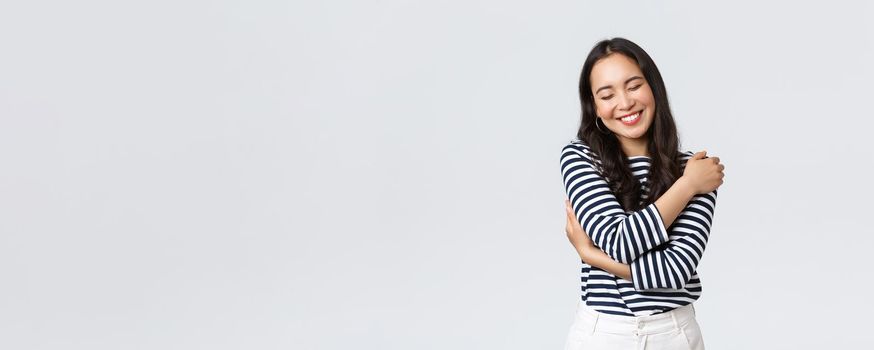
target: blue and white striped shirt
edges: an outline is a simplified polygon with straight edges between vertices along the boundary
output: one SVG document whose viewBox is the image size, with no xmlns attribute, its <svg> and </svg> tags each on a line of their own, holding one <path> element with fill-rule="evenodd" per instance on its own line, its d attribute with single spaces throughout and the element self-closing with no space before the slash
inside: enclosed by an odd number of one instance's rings
<svg viewBox="0 0 874 350">
<path fill-rule="evenodd" d="M 626 212 L 609 188 L 606 178 L 599 173 L 600 159 L 583 141 L 575 140 L 563 148 L 561 156 L 561 168 L 565 189 L 583 229 L 597 246 L 608 254 L 613 260 L 631 265 L 632 281 L 625 280 L 584 262 L 581 269 L 582 301 L 599 312 L 629 316 L 644 316 L 668 311 L 692 303 L 700 297 L 703 288 L 696 270 L 705 249 L 713 219 L 717 191 L 694 196 L 670 226 L 666 228 L 654 203 L 634 212 Z M 626 158 L 635 177 L 640 181 L 643 191 L 641 202 L 647 199 L 649 191 L 648 178 L 650 159 L 644 155 Z M 681 169 L 685 168 L 686 161 L 693 156 L 691 152 L 681 153 Z"/>
</svg>

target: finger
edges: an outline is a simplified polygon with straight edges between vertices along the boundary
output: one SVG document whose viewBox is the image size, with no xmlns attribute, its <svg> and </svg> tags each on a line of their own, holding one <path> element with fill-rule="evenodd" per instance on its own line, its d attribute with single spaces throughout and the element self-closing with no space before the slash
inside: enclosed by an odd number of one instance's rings
<svg viewBox="0 0 874 350">
<path fill-rule="evenodd" d="M 583 230 L 580 223 L 575 216 L 569 218 L 569 224 L 574 230 L 579 232 L 583 232 Z"/>
<path fill-rule="evenodd" d="M 714 162 L 714 164 L 719 164 L 720 158 L 718 157 L 710 157 Z"/>
<path fill-rule="evenodd" d="M 724 171 L 725 167 L 723 164 L 720 164 L 720 171 Z"/>
<path fill-rule="evenodd" d="M 701 151 L 694 154 L 692 158 L 693 159 L 703 159 L 706 155 L 706 149 L 705 151 Z"/>
<path fill-rule="evenodd" d="M 571 225 L 577 230 L 582 230 L 581 226 L 580 228 L 580 223 L 574 218 L 569 221 L 571 221 Z"/>
</svg>

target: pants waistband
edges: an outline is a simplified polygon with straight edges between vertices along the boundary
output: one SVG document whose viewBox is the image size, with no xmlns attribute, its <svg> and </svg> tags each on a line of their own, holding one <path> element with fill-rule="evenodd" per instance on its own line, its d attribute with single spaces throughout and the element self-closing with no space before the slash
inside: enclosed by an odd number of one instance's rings
<svg viewBox="0 0 874 350">
<path fill-rule="evenodd" d="M 641 335 L 650 334 L 661 333 L 681 328 L 687 323 L 695 318 L 695 313 L 694 306 L 690 304 L 668 311 L 653 315 L 643 316 L 624 316 L 608 314 L 599 312 L 586 305 L 584 301 L 580 300 L 578 305 L 576 317 L 589 326 L 592 332 Z"/>
</svg>

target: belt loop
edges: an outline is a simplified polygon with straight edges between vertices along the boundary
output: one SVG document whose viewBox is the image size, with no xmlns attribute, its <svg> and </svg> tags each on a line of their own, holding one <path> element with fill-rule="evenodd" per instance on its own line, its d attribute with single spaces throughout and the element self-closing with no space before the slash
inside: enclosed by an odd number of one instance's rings
<svg viewBox="0 0 874 350">
<path fill-rule="evenodd" d="M 690 304 L 692 307 L 693 315 L 697 316 L 696 313 L 695 307 L 693 302 L 692 304 Z"/>
<path fill-rule="evenodd" d="M 672 310 L 669 312 L 671 315 L 671 317 L 675 327 L 675 329 L 680 329 L 679 324 L 676 317 L 676 310 Z"/>
</svg>

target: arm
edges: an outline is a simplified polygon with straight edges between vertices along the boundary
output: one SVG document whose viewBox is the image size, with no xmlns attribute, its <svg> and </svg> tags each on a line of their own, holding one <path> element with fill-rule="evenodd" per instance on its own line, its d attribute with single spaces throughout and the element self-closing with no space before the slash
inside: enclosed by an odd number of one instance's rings
<svg viewBox="0 0 874 350">
<path fill-rule="evenodd" d="M 626 214 L 616 198 L 610 190 L 606 180 L 594 168 L 592 159 L 584 150 L 573 145 L 567 145 L 562 151 L 561 166 L 566 192 L 572 202 L 576 216 L 582 227 L 591 237 L 595 245 L 605 252 L 611 259 L 621 263 L 630 263 L 644 253 L 666 242 L 669 238 L 666 227 L 670 226 L 694 193 L 686 181 L 681 178 L 664 194 L 654 203 L 634 213 Z"/>
<path fill-rule="evenodd" d="M 567 221 L 566 226 L 566 232 L 569 240 L 578 253 L 583 263 L 599 268 L 629 281 L 631 280 L 631 270 L 629 265 L 617 262 L 612 259 L 604 252 L 594 245 L 591 239 L 583 230 L 580 226 L 569 200 L 565 199 L 565 203 L 566 217 Z"/>
<path fill-rule="evenodd" d="M 701 259 L 708 240 L 713 218 L 717 191 L 715 190 L 707 194 L 697 195 L 680 215 L 675 224 L 671 229 L 671 239 L 664 249 L 650 251 L 631 263 L 630 268 L 633 285 L 636 290 L 644 290 L 658 288 L 682 289 L 694 274 Z"/>
<path fill-rule="evenodd" d="M 628 281 L 632 281 L 632 274 L 630 265 L 617 262 L 613 260 L 605 253 L 595 246 L 586 246 L 579 249 L 578 250 L 580 257 L 584 262 L 590 265 L 601 269 L 605 271 Z"/>
<path fill-rule="evenodd" d="M 676 225 L 671 228 L 671 239 L 663 249 L 653 250 L 646 253 L 629 265 L 614 261 L 605 253 L 593 245 L 589 244 L 583 244 L 576 248 L 580 257 L 587 264 L 599 268 L 619 277 L 632 282 L 637 291 L 658 288 L 682 289 L 691 278 L 695 271 L 703 253 L 708 238 L 713 216 L 713 209 L 715 205 L 716 190 L 709 194 L 695 197 L 679 217 Z"/>
</svg>

